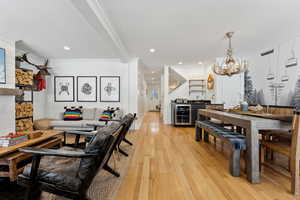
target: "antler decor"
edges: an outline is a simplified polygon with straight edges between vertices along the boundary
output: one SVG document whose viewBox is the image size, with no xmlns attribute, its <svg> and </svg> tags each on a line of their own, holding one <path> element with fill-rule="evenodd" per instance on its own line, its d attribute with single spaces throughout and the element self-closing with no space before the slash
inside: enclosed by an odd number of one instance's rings
<svg viewBox="0 0 300 200">
<path fill-rule="evenodd" d="M 48 66 L 48 60 L 47 58 L 44 64 L 45 65 L 37 65 L 33 63 L 28 60 L 27 55 L 29 53 L 25 53 L 20 57 L 17 58 L 21 61 L 23 61 L 37 68 L 40 71 L 36 74 L 40 75 L 44 75 L 43 76 L 47 75 L 51 75 L 50 74 L 48 70 L 49 69 L 51 68 L 49 67 Z"/>
<path fill-rule="evenodd" d="M 233 32 L 227 32 L 225 36 L 229 41 L 229 46 L 227 50 L 226 56 L 221 63 L 217 62 L 212 66 L 212 69 L 215 74 L 225 76 L 230 76 L 244 72 L 248 69 L 248 64 L 247 60 L 240 59 L 236 58 L 233 57 L 233 49 L 231 43 L 231 39 L 233 35 Z"/>
</svg>

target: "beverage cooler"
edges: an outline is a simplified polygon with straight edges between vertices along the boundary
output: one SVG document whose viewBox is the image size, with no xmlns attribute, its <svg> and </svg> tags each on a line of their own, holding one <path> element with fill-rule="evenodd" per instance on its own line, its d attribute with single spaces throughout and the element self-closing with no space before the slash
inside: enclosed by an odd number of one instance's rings
<svg viewBox="0 0 300 200">
<path fill-rule="evenodd" d="M 172 104 L 172 121 L 173 125 L 192 125 L 192 114 L 191 105 L 189 104 Z"/>
<path fill-rule="evenodd" d="M 194 125 L 196 120 L 197 120 L 197 114 L 199 109 L 204 109 L 209 105 L 223 105 L 221 104 L 211 104 L 210 100 L 193 100 L 176 99 L 176 100 L 171 102 L 171 116 L 172 124 L 176 126 L 183 125 Z"/>
</svg>

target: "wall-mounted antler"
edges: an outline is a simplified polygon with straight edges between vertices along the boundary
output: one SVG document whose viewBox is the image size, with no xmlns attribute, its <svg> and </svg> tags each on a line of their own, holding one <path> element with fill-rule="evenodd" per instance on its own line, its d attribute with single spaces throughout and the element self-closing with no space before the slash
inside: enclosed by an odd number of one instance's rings
<svg viewBox="0 0 300 200">
<path fill-rule="evenodd" d="M 27 53 L 24 53 L 21 58 L 22 58 L 22 60 L 31 65 L 36 67 L 39 70 L 38 75 L 50 75 L 49 71 L 47 70 L 51 68 L 48 67 L 48 60 L 47 58 L 44 65 L 37 65 L 29 61 L 27 57 Z"/>
</svg>

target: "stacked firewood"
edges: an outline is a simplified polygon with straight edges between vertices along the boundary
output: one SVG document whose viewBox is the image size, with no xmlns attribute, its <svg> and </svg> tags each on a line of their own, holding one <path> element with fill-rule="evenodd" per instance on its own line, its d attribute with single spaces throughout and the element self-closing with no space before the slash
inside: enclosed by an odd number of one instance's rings
<svg viewBox="0 0 300 200">
<path fill-rule="evenodd" d="M 17 120 L 16 123 L 16 132 L 31 131 L 33 131 L 33 124 L 32 119 L 28 118 L 28 119 Z"/>
<path fill-rule="evenodd" d="M 16 118 L 27 117 L 32 116 L 33 114 L 33 104 L 31 103 L 16 103 Z"/>
<path fill-rule="evenodd" d="M 16 84 L 31 85 L 33 84 L 33 72 L 31 71 L 25 71 L 21 69 L 16 69 Z"/>
</svg>

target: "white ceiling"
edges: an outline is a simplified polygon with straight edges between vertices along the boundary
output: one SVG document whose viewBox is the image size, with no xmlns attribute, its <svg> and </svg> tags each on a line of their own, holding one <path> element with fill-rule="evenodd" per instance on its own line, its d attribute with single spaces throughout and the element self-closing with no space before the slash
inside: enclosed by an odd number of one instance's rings
<svg viewBox="0 0 300 200">
<path fill-rule="evenodd" d="M 300 34 L 300 0 L 249 0 L 245 1 L 237 0 L 192 0 L 186 1 L 178 0 L 58 0 L 0 0 L 1 11 L 0 26 L 0 35 L 10 39 L 23 41 L 23 46 L 47 57 L 54 58 L 113 58 L 140 57 L 145 65 L 151 68 L 166 65 L 174 65 L 181 61 L 185 64 L 194 64 L 200 61 L 204 62 L 211 61 L 216 57 L 223 56 L 227 43 L 222 36 L 228 31 L 235 31 L 236 33 L 233 39 L 233 45 L 239 55 L 245 55 L 256 52 L 276 44 L 281 41 L 290 39 Z M 64 45 L 71 46 L 71 51 L 62 50 Z M 149 48 L 156 48 L 156 53 L 150 53 Z M 157 74 L 161 73 L 157 67 Z"/>
<path fill-rule="evenodd" d="M 199 60 L 204 61 L 211 60 L 219 56 L 223 56 L 227 45 L 227 41 L 223 37 L 226 31 L 235 31 L 236 33 L 233 39 L 233 44 L 237 53 L 246 55 L 278 43 L 279 41 L 289 39 L 299 33 L 300 35 L 300 0 L 191 0 L 187 1 L 181 0 L 102 0 L 103 4 L 110 19 L 118 33 L 132 55 L 142 58 L 143 62 L 148 66 L 174 65 L 180 61 L 184 63 L 197 63 Z M 153 54 L 149 53 L 149 48 L 155 48 L 157 51 Z"/>
<path fill-rule="evenodd" d="M 77 9 L 71 1 L 67 0 L 1 0 L 0 3 L 1 12 L 0 23 L 0 36 L 17 41 L 21 40 L 24 48 L 30 49 L 39 54 L 51 58 L 118 58 L 113 45 L 108 36 L 104 33 L 99 33 L 91 26 Z M 62 50 L 64 45 L 71 47 L 71 51 Z"/>
</svg>

